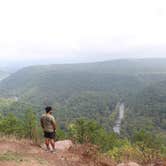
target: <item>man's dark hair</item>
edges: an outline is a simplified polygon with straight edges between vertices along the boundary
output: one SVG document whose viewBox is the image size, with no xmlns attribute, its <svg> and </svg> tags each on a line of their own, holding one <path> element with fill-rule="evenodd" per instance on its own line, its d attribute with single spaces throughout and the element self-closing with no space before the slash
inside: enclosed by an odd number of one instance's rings
<svg viewBox="0 0 166 166">
<path fill-rule="evenodd" d="M 46 113 L 49 113 L 52 109 L 52 107 L 51 106 L 47 106 L 45 109 Z"/>
</svg>

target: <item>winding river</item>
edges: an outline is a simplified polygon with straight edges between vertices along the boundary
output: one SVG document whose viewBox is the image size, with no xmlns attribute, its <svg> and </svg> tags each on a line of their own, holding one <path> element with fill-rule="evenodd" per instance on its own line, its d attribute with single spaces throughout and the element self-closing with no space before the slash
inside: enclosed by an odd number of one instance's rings
<svg viewBox="0 0 166 166">
<path fill-rule="evenodd" d="M 114 124 L 113 130 L 115 133 L 120 134 L 121 127 L 121 123 L 124 117 L 124 113 L 125 109 L 124 103 L 120 103 L 119 108 L 119 113 L 116 121 L 115 122 L 115 126 Z"/>
</svg>

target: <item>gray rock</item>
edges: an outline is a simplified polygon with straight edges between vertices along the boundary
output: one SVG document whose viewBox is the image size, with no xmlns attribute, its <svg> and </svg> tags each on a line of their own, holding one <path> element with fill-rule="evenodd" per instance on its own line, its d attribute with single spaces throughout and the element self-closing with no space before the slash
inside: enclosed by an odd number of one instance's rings
<svg viewBox="0 0 166 166">
<path fill-rule="evenodd" d="M 69 150 L 73 145 L 72 141 L 70 140 L 65 140 L 63 141 L 57 141 L 55 144 L 55 148 L 58 150 L 63 150 L 61 151 Z"/>
<path fill-rule="evenodd" d="M 119 166 L 140 166 L 140 165 L 134 162 L 130 162 L 128 163 L 123 163 L 116 165 Z"/>
</svg>

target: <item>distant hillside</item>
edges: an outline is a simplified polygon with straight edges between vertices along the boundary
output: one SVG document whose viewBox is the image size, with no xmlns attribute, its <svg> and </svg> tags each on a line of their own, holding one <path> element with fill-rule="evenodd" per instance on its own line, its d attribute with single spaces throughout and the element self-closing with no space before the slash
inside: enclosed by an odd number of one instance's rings
<svg viewBox="0 0 166 166">
<path fill-rule="evenodd" d="M 81 64 L 55 65 L 37 66 L 32 66 L 24 68 L 15 73 L 12 74 L 0 83 L 0 94 L 3 99 L 4 97 L 11 98 L 18 97 L 20 103 L 27 103 L 38 107 L 42 111 L 43 106 L 50 104 L 54 106 L 57 109 L 56 116 L 63 127 L 70 121 L 77 118 L 82 117 L 95 119 L 108 129 L 112 128 L 112 114 L 117 103 L 122 100 L 127 104 L 137 96 L 142 90 L 143 94 L 145 89 L 165 80 L 166 80 L 166 59 L 141 59 L 139 60 L 120 60 L 104 62 Z M 24 108 L 20 105 L 18 110 L 12 105 L 7 111 L 20 110 Z M 139 99 L 146 101 L 145 95 Z M 139 114 L 144 115 L 144 110 L 141 110 Z M 137 114 L 131 114 L 134 116 Z M 126 125 L 129 126 L 130 123 Z"/>
<path fill-rule="evenodd" d="M 130 108 L 131 108 L 128 112 L 124 121 L 125 125 L 123 126 L 128 128 L 124 129 L 127 130 L 131 132 L 135 130 L 137 128 L 142 129 L 146 129 L 150 131 L 152 131 L 156 133 L 159 132 L 164 135 L 165 135 L 166 138 L 166 80 L 165 80 L 152 85 L 145 88 L 134 97 L 130 102 Z"/>
<path fill-rule="evenodd" d="M 0 85 L 0 90 L 1 94 L 5 95 L 14 96 L 19 96 L 20 98 L 27 99 L 32 101 L 40 98 L 40 102 L 44 100 L 44 98 L 49 97 L 50 100 L 61 99 L 66 98 L 76 93 L 84 91 L 99 91 L 114 92 L 124 94 L 139 90 L 145 86 L 151 84 L 155 82 L 161 81 L 166 79 L 166 59 L 162 60 L 151 59 L 147 60 L 121 60 L 105 62 L 95 63 L 81 64 L 59 65 L 34 66 L 25 68 L 13 74 L 2 82 Z"/>
<path fill-rule="evenodd" d="M 9 74 L 10 73 L 5 72 L 0 70 L 0 81 L 7 77 Z"/>
<path fill-rule="evenodd" d="M 48 97 L 50 102 L 53 100 L 63 100 L 71 96 L 81 92 L 88 91 L 106 91 L 104 92 L 113 91 L 125 91 L 128 87 L 134 90 L 135 85 L 139 85 L 142 86 L 139 80 L 132 75 L 124 75 L 123 72 L 128 73 L 127 70 L 121 69 L 125 66 L 128 66 L 129 61 L 117 61 L 115 62 L 106 62 L 90 64 L 61 65 L 36 66 L 28 67 L 21 70 L 13 74 L 2 82 L 0 85 L 1 94 L 11 96 L 19 96 L 19 98 L 36 102 L 37 99 L 39 104 L 44 101 L 44 99 Z"/>
</svg>

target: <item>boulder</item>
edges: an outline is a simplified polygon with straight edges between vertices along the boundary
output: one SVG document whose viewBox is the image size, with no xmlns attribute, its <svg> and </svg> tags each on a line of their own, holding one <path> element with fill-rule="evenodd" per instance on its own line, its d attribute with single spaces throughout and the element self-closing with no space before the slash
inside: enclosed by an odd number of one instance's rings
<svg viewBox="0 0 166 166">
<path fill-rule="evenodd" d="M 65 151 L 70 149 L 73 145 L 72 141 L 70 140 L 62 140 L 64 141 L 59 141 L 55 142 L 55 147 L 58 151 L 59 150 Z"/>
<path fill-rule="evenodd" d="M 134 162 L 130 162 L 128 163 L 123 163 L 116 165 L 119 166 L 140 166 L 140 165 Z"/>
</svg>

